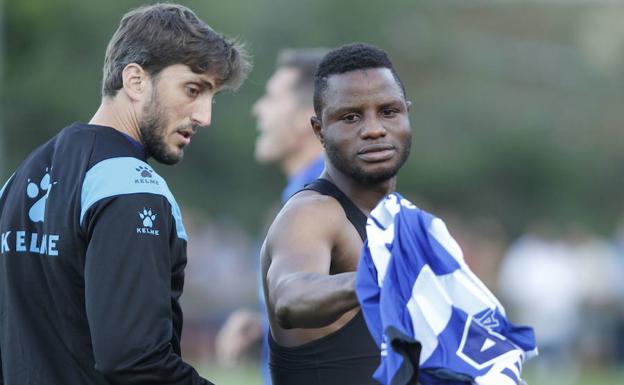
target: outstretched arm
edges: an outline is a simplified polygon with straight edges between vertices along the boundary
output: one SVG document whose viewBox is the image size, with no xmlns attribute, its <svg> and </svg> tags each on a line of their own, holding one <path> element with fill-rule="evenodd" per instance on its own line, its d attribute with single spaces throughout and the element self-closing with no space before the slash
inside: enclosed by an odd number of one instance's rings
<svg viewBox="0 0 624 385">
<path fill-rule="evenodd" d="M 357 234 L 346 218 L 342 209 L 336 201 L 330 198 L 311 194 L 292 201 L 279 214 L 270 230 L 262 252 L 269 264 L 266 274 L 266 287 L 270 307 L 281 327 L 286 329 L 295 328 L 316 328 L 326 326 L 332 323 L 345 313 L 358 305 L 355 293 L 355 273 L 351 272 L 329 275 L 332 264 L 332 254 L 343 252 L 352 237 L 357 238 Z M 357 242 L 353 252 L 359 253 L 361 245 Z"/>
</svg>

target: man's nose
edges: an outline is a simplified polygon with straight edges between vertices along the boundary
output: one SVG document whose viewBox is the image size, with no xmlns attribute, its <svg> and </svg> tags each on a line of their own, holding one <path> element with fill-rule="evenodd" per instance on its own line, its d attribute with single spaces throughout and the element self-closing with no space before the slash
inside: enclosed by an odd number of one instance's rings
<svg viewBox="0 0 624 385">
<path fill-rule="evenodd" d="M 212 109 L 213 105 L 213 99 L 209 98 L 208 100 L 202 102 L 196 109 L 193 113 L 191 117 L 192 123 L 201 126 L 209 126 L 211 122 Z"/>
<path fill-rule="evenodd" d="M 382 122 L 378 119 L 373 118 L 368 120 L 363 127 L 361 131 L 361 137 L 367 139 L 375 139 L 380 137 L 384 137 L 386 135 L 387 131 Z"/>
</svg>

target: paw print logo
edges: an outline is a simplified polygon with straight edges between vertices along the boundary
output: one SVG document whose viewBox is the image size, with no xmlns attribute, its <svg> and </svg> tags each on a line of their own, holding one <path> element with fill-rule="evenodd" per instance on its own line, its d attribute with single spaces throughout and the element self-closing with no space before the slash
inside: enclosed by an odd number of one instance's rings
<svg viewBox="0 0 624 385">
<path fill-rule="evenodd" d="M 140 165 L 141 166 L 136 167 L 136 169 L 135 170 L 140 173 L 140 176 L 144 178 L 152 178 L 152 176 L 153 170 L 148 167 Z"/>
<path fill-rule="evenodd" d="M 146 209 L 144 208 L 142 212 L 139 212 L 139 216 L 142 220 L 143 226 L 147 228 L 151 228 L 153 227 L 153 223 L 156 218 L 156 214 L 152 213 L 151 209 Z"/>
<path fill-rule="evenodd" d="M 31 207 L 28 213 L 29 217 L 32 222 L 45 222 L 45 210 L 48 198 L 52 188 L 57 182 L 51 182 L 50 169 L 46 168 L 45 173 L 40 182 L 38 183 L 32 182 L 29 178 L 26 190 L 27 196 L 32 199 L 39 198 Z M 39 195 L 43 193 L 43 196 Z"/>
</svg>

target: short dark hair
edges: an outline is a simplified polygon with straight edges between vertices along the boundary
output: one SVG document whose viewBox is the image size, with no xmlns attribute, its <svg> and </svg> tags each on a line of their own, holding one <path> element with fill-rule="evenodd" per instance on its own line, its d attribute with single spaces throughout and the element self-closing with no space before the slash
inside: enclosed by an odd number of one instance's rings
<svg viewBox="0 0 624 385">
<path fill-rule="evenodd" d="M 313 101 L 314 83 L 316 70 L 323 57 L 327 54 L 329 50 L 325 48 L 312 48 L 294 49 L 288 48 L 280 51 L 277 60 L 277 68 L 291 68 L 296 69 L 299 73 L 296 83 L 292 85 L 292 89 L 298 95 L 300 104 L 311 105 Z"/>
<path fill-rule="evenodd" d="M 108 45 L 104 62 L 102 96 L 115 96 L 123 84 L 122 71 L 130 63 L 137 63 L 153 77 L 157 76 L 165 67 L 176 64 L 186 64 L 195 73 L 209 72 L 215 75 L 219 86 L 234 89 L 238 88 L 246 78 L 251 69 L 250 57 L 241 43 L 223 36 L 213 30 L 196 16 L 193 11 L 181 5 L 161 3 L 137 8 L 126 13 L 122 18 L 119 26 Z"/>
<path fill-rule="evenodd" d="M 340 74 L 356 70 L 361 70 L 373 68 L 388 68 L 392 73 L 397 83 L 400 87 L 404 98 L 406 95 L 405 88 L 394 68 L 393 65 L 385 51 L 369 44 L 365 43 L 353 43 L 344 45 L 332 50 L 324 57 L 319 65 L 315 74 L 314 95 L 313 101 L 315 113 L 320 120 L 323 104 L 324 94 L 327 88 L 329 76 Z"/>
</svg>

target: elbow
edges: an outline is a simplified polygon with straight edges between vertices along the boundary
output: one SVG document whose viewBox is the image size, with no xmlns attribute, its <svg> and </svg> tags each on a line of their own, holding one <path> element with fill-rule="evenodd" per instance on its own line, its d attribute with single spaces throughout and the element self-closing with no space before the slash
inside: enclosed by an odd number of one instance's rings
<svg viewBox="0 0 624 385">
<path fill-rule="evenodd" d="M 145 365 L 144 356 L 139 352 L 126 355 L 119 352 L 113 355 L 112 350 L 103 355 L 101 352 L 96 352 L 95 361 L 95 369 L 107 379 L 110 383 L 126 383 L 141 367 Z"/>
<path fill-rule="evenodd" d="M 121 376 L 120 369 L 118 363 L 112 360 L 106 361 L 108 360 L 101 360 L 96 362 L 95 369 L 101 374 L 108 380 L 115 383 L 122 379 Z"/>
<path fill-rule="evenodd" d="M 284 329 L 293 329 L 295 324 L 294 319 L 295 310 L 290 302 L 286 300 L 280 300 L 276 305 L 275 310 L 275 314 L 277 322 L 280 327 Z"/>
</svg>

